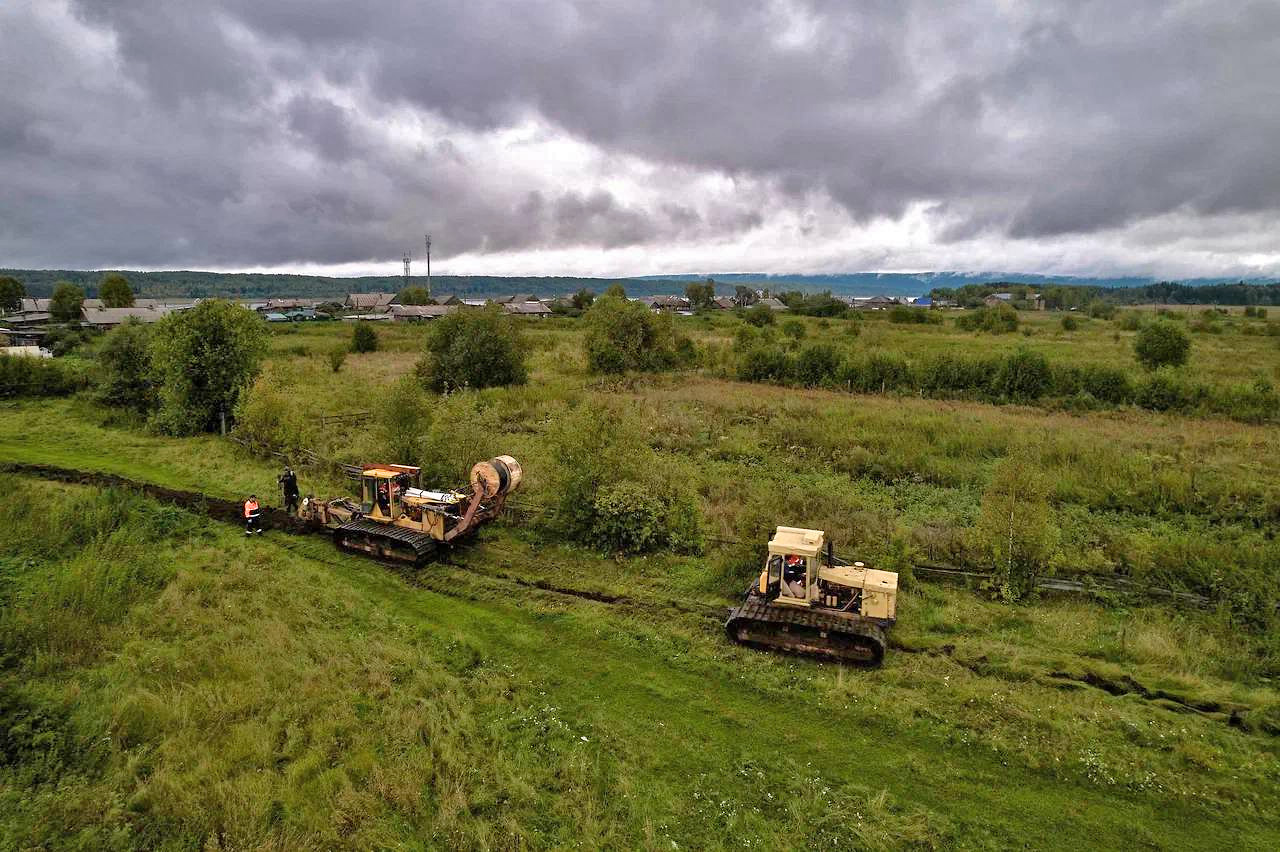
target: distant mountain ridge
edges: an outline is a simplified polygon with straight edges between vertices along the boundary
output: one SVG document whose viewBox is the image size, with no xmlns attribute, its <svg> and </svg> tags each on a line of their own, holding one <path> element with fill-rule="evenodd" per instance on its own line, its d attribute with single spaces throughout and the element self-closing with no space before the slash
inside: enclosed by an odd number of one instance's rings
<svg viewBox="0 0 1280 852">
<path fill-rule="evenodd" d="M 957 288 L 965 285 L 1004 282 L 1041 286 L 1060 285 L 1084 285 L 1110 288 L 1141 287 L 1169 279 L 1133 276 L 1121 277 L 1054 276 L 1030 273 L 936 271 L 916 273 L 880 273 L 866 272 L 812 275 L 804 274 L 762 274 L 746 273 L 692 274 L 647 276 L 632 280 L 684 282 L 713 278 L 717 283 L 726 285 L 749 284 L 774 290 L 830 291 L 842 295 L 924 295 L 934 288 Z M 1239 282 L 1263 284 L 1277 282 L 1275 278 L 1206 277 L 1191 279 L 1180 279 L 1178 283 L 1196 286 Z"/>
<path fill-rule="evenodd" d="M 729 293 L 739 284 L 774 290 L 828 291 L 840 295 L 921 296 L 936 287 L 956 288 L 968 284 L 1003 282 L 1048 286 L 1052 284 L 1092 285 L 1110 288 L 1139 287 L 1155 283 L 1161 279 L 1142 277 L 1047 276 L 1042 274 L 940 271 L 915 273 L 770 274 L 744 273 L 677 274 L 630 277 L 526 276 L 432 276 L 432 288 L 435 294 L 455 294 L 462 297 L 495 297 L 526 293 L 542 297 L 563 295 L 585 288 L 600 294 L 612 284 L 621 283 L 632 297 L 682 292 L 686 283 L 714 278 L 721 293 Z M 229 273 L 196 271 L 62 270 L 0 269 L 0 274 L 16 276 L 33 296 L 49 296 L 56 281 L 67 280 L 93 294 L 102 275 L 108 271 L 120 271 L 130 280 L 137 295 L 151 298 L 203 297 L 252 298 L 290 296 L 340 300 L 350 292 L 397 292 L 405 286 L 403 276 L 338 277 L 273 273 Z M 1280 279 L 1223 277 L 1186 279 L 1178 283 L 1197 285 L 1228 283 L 1273 283 Z M 425 276 L 412 276 L 410 286 L 425 286 Z"/>
</svg>

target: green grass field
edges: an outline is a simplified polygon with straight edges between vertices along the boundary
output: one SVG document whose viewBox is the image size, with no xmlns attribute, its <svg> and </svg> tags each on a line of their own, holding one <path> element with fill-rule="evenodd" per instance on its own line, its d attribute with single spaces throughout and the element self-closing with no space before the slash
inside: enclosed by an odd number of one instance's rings
<svg viewBox="0 0 1280 852">
<path fill-rule="evenodd" d="M 977 567 L 968 538 L 993 469 L 1012 452 L 1030 453 L 1050 482 L 1059 575 L 1133 578 L 1201 591 L 1245 576 L 1275 586 L 1280 554 L 1269 532 L 1280 515 L 1277 428 L 1122 410 L 1086 413 L 740 384 L 703 371 L 607 382 L 586 374 L 574 321 L 529 323 L 530 385 L 427 399 L 423 413 L 427 467 L 445 472 L 502 451 L 520 458 L 528 477 L 515 511 L 444 562 L 410 575 L 336 553 L 323 538 L 270 533 L 247 541 L 239 530 L 131 494 L 2 475 L 0 735 L 0 848 L 104 848 L 1274 848 L 1280 838 L 1280 676 L 1274 634 L 1240 628 L 1222 603 L 1195 610 L 1136 599 L 1049 598 L 1008 606 L 976 590 L 915 582 L 904 595 L 885 666 L 869 671 L 747 651 L 724 641 L 719 618 L 748 577 L 766 526 L 783 523 L 827 528 L 841 549 L 888 567 L 937 560 Z M 276 333 L 257 393 L 279 414 L 248 450 L 226 439 L 158 437 L 81 399 L 0 403 L 0 460 L 100 471 L 223 497 L 273 494 L 277 457 L 304 447 L 341 462 L 380 459 L 388 440 L 376 411 L 418 358 L 421 328 L 382 328 L 379 352 L 352 356 L 335 376 L 323 358 L 350 330 L 336 324 Z M 694 489 L 710 540 L 705 554 L 614 557 L 559 540 L 551 519 L 554 424 L 582 405 L 616 405 L 638 418 L 655 459 Z M 873 318 L 850 345 L 910 351 L 1027 345 L 1082 361 L 1130 358 L 1106 320 L 1066 334 L 1049 315 L 1031 317 L 1032 335 L 984 337 L 936 326 L 894 326 Z M 1232 382 L 1280 369 L 1276 338 L 1234 330 L 1194 337 L 1193 370 Z M 737 319 L 680 321 L 700 343 L 730 340 Z M 344 485 L 331 467 L 302 468 L 303 489 L 329 495 Z M 371 422 L 342 431 L 320 425 L 321 415 L 373 410 Z M 805 320 L 809 337 L 842 334 L 842 321 Z"/>
</svg>

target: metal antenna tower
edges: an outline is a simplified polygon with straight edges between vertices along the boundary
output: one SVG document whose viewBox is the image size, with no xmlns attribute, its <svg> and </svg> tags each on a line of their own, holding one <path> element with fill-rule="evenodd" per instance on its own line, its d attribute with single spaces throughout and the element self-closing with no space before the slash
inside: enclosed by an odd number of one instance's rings
<svg viewBox="0 0 1280 852">
<path fill-rule="evenodd" d="M 430 233 L 425 235 L 426 260 L 427 266 L 427 277 L 426 288 L 427 296 L 431 297 L 431 278 L 430 255 L 432 242 Z"/>
<path fill-rule="evenodd" d="M 408 253 L 406 253 L 403 258 L 404 272 L 404 285 L 402 289 L 408 290 L 410 284 L 410 269 L 411 259 Z"/>
</svg>

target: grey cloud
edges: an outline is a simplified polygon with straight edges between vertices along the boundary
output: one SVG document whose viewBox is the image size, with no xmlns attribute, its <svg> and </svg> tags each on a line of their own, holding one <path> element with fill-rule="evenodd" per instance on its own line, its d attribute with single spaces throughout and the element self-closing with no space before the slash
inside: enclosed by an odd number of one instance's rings
<svg viewBox="0 0 1280 852">
<path fill-rule="evenodd" d="M 496 2 L 379 3 L 356 0 L 67 0 L 80 24 L 114 39 L 116 58 L 90 67 L 79 55 L 84 34 L 53 16 L 0 8 L 0 74 L 8 84 L 41 69 L 34 85 L 0 85 L 0 196 L 0 253 L 16 264 L 263 265 L 397 257 L 408 235 L 425 227 L 450 235 L 441 252 L 628 246 L 672 240 L 715 240 L 761 227 L 779 209 L 805 214 L 814 195 L 829 195 L 853 220 L 900 216 L 915 203 L 931 202 L 944 222 L 943 239 L 1043 239 L 1121 229 L 1160 216 L 1276 215 L 1280 183 L 1271 148 L 1280 128 L 1280 102 L 1272 80 L 1280 58 L 1280 6 L 1266 2 L 1220 7 L 1168 2 L 933 3 L 796 0 L 790 3 Z M 532 116 L 607 153 L 646 162 L 671 182 L 674 197 L 640 203 L 605 189 L 584 192 L 555 186 L 533 174 L 504 183 L 453 134 L 424 141 L 413 157 L 387 143 L 374 123 L 418 115 L 473 133 L 510 128 Z M 682 193 L 699 174 L 731 176 L 754 188 L 731 198 Z M 355 112 L 335 102 L 324 88 L 339 88 L 359 106 Z"/>
</svg>

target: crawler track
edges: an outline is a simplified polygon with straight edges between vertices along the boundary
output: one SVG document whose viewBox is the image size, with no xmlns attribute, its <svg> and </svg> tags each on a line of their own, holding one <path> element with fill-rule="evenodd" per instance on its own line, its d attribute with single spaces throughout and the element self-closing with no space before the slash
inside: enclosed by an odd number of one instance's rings
<svg viewBox="0 0 1280 852">
<path fill-rule="evenodd" d="M 335 545 L 345 552 L 392 560 L 417 566 L 429 561 L 434 557 L 439 549 L 438 542 L 430 536 L 419 532 L 364 520 L 353 520 L 334 529 L 333 534 Z"/>
<path fill-rule="evenodd" d="M 768 604 L 759 598 L 749 597 L 744 603 L 730 611 L 724 629 L 731 640 L 748 646 L 782 651 L 823 659 L 868 666 L 878 666 L 883 659 L 886 643 L 885 631 L 877 624 L 869 620 Z"/>
</svg>

